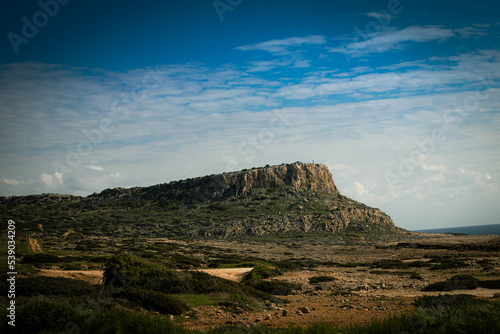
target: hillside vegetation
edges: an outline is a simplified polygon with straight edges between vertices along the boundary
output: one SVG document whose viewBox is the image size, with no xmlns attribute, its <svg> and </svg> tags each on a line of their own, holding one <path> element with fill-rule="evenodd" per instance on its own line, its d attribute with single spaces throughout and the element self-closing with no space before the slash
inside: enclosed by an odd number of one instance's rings
<svg viewBox="0 0 500 334">
<path fill-rule="evenodd" d="M 376 224 L 390 231 L 397 231 L 390 217 L 378 209 L 372 208 L 339 194 L 331 175 L 325 165 L 297 164 L 273 166 L 232 173 L 220 174 L 146 187 L 108 189 L 85 197 L 50 194 L 0 198 L 0 217 L 7 219 L 14 219 L 19 227 L 34 231 L 44 229 L 47 235 L 65 233 L 68 229 L 86 235 L 125 237 L 131 236 L 198 237 L 211 237 L 260 236 L 280 233 L 321 231 L 334 232 L 342 230 L 352 223 Z"/>
</svg>

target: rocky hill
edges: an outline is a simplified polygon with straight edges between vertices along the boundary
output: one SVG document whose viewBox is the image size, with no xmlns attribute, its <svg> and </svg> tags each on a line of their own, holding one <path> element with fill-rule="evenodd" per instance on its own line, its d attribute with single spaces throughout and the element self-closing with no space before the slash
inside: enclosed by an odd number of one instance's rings
<svg viewBox="0 0 500 334">
<path fill-rule="evenodd" d="M 26 228 L 31 229 L 41 225 L 46 233 L 70 229 L 76 229 L 85 234 L 128 236 L 152 236 L 231 237 L 247 235 L 256 236 L 275 234 L 323 232 L 334 232 L 346 229 L 377 229 L 396 230 L 390 217 L 378 209 L 372 208 L 341 195 L 328 168 L 324 165 L 297 162 L 293 163 L 212 175 L 146 187 L 108 189 L 85 197 L 51 194 L 0 198 L 1 218 L 15 219 Z"/>
</svg>

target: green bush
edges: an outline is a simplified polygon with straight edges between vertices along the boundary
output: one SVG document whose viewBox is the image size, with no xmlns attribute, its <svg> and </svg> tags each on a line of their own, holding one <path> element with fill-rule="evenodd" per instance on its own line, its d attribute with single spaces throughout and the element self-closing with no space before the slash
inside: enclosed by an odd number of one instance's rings
<svg viewBox="0 0 500 334">
<path fill-rule="evenodd" d="M 409 266 L 409 264 L 401 261 L 402 260 L 385 260 L 381 261 L 373 262 L 371 266 L 372 268 L 389 269 L 407 269 Z"/>
<path fill-rule="evenodd" d="M 17 333 L 38 333 L 46 330 L 50 330 L 56 332 L 61 332 L 64 330 L 67 323 L 75 318 L 76 314 L 75 310 L 66 302 L 51 300 L 41 296 L 32 299 L 18 309 L 16 316 L 16 327 L 15 329 Z"/>
<path fill-rule="evenodd" d="M 441 295 L 436 297 L 428 296 L 417 299 L 416 304 L 419 306 L 410 318 L 411 323 L 418 325 L 411 328 L 411 333 L 498 333 L 498 328 L 500 328 L 500 302 L 490 302 L 477 299 L 471 296 L 462 295 L 454 296 Z"/>
<path fill-rule="evenodd" d="M 336 278 L 329 276 L 315 276 L 309 278 L 309 283 L 312 284 L 317 284 L 323 282 L 327 282 L 336 280 Z"/>
<path fill-rule="evenodd" d="M 415 306 L 423 308 L 442 307 L 453 305 L 478 304 L 483 304 L 489 302 L 483 300 L 477 299 L 470 295 L 466 295 L 464 294 L 454 295 L 441 294 L 437 296 L 422 296 L 417 298 L 413 303 Z"/>
<path fill-rule="evenodd" d="M 114 279 L 117 286 L 123 285 L 170 294 L 210 294 L 219 292 L 233 294 L 238 294 L 255 297 L 262 300 L 272 300 L 279 302 L 277 298 L 239 283 L 227 280 L 198 271 L 178 271 L 167 268 L 160 264 L 156 264 L 144 259 L 136 257 L 126 253 L 121 253 L 112 257 L 108 262 L 105 268 L 105 284 L 110 285 Z M 116 275 L 125 279 L 115 279 Z"/>
<path fill-rule="evenodd" d="M 127 287 L 120 292 L 118 296 L 126 299 L 138 306 L 147 310 L 157 311 L 160 313 L 166 314 L 179 315 L 188 310 L 189 310 L 189 306 L 178 297 L 169 295 L 159 292 L 136 288 Z"/>
<path fill-rule="evenodd" d="M 26 255 L 22 258 L 21 262 L 27 264 L 51 264 L 63 262 L 63 260 L 57 256 L 49 254 L 39 253 L 37 254 L 30 254 Z"/>
<path fill-rule="evenodd" d="M 245 275 L 243 279 L 243 282 L 253 280 L 265 279 L 277 276 L 283 274 L 281 273 L 283 272 L 278 269 L 273 269 L 267 266 L 263 265 L 258 265 Z"/>
<path fill-rule="evenodd" d="M 273 265 L 278 269 L 279 269 L 284 272 L 295 271 L 301 270 L 303 269 L 303 265 L 301 263 L 293 261 L 288 261 L 284 260 L 282 261 L 278 261 L 272 262 Z"/>
<path fill-rule="evenodd" d="M 479 287 L 485 288 L 488 289 L 500 289 L 500 280 L 487 280 L 483 281 L 479 281 L 478 283 Z"/>
<path fill-rule="evenodd" d="M 463 290 L 470 290 L 474 289 L 478 287 L 479 280 L 470 275 L 456 275 L 451 278 L 444 281 L 440 282 L 433 283 L 423 288 L 422 291 L 442 291 Z"/>
<path fill-rule="evenodd" d="M 219 305 L 225 307 L 227 311 L 231 312 L 240 313 L 244 310 L 248 311 L 252 309 L 257 307 L 258 305 L 254 299 L 250 297 L 238 294 L 232 294 L 228 299 L 220 302 Z"/>
<path fill-rule="evenodd" d="M 429 261 L 429 263 L 438 263 L 433 265 L 428 269 L 431 270 L 437 270 L 454 269 L 465 268 L 471 265 L 467 264 L 464 259 L 444 258 L 434 258 Z"/>
<path fill-rule="evenodd" d="M 16 293 L 19 296 L 53 295 L 58 295 L 70 297 L 91 294 L 95 291 L 95 286 L 87 282 L 68 278 L 56 277 L 34 276 L 22 277 L 17 278 L 16 283 L 17 290 Z"/>
</svg>

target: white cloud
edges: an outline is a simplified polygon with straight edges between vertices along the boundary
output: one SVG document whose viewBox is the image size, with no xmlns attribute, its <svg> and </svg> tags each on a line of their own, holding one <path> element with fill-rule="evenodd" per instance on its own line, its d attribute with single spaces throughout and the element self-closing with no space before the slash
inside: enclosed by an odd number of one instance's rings
<svg viewBox="0 0 500 334">
<path fill-rule="evenodd" d="M 236 47 L 236 49 L 244 51 L 260 50 L 269 52 L 275 55 L 285 55 L 291 53 L 290 48 L 295 47 L 309 45 L 322 45 L 326 43 L 326 40 L 324 36 L 316 35 L 310 35 L 312 36 L 300 37 L 292 37 L 284 39 L 278 40 L 273 40 L 252 44 Z"/>
<path fill-rule="evenodd" d="M 380 12 L 371 11 L 366 13 L 363 15 L 377 19 L 381 19 L 385 21 L 387 21 L 391 19 L 391 16 L 389 12 L 388 11 L 386 15 L 386 13 Z"/>
<path fill-rule="evenodd" d="M 405 42 L 410 42 L 419 43 L 433 41 L 442 41 L 454 36 L 455 35 L 452 29 L 443 28 L 438 26 L 411 26 L 400 30 L 398 30 L 393 28 L 379 33 L 375 33 L 368 35 L 369 38 L 363 41 L 359 41 L 348 43 L 344 47 L 332 48 L 330 50 L 331 52 L 344 53 L 357 56 L 371 53 L 380 53 L 396 49 L 402 49 Z"/>
<path fill-rule="evenodd" d="M 44 185 L 49 189 L 53 190 L 63 185 L 62 177 L 63 175 L 58 172 L 52 173 L 54 174 L 43 173 L 39 176 Z"/>
<path fill-rule="evenodd" d="M 18 180 L 14 179 L 10 179 L 3 177 L 1 181 L 5 183 L 13 186 L 17 186 L 21 184 Z"/>
<path fill-rule="evenodd" d="M 87 165 L 87 168 L 97 171 L 103 171 L 103 168 L 101 166 L 95 165 Z"/>
<path fill-rule="evenodd" d="M 440 171 L 442 172 L 447 170 L 445 166 L 443 165 L 431 165 L 424 163 L 422 165 L 422 169 L 426 171 Z"/>
<path fill-rule="evenodd" d="M 125 73 L 110 72 L 85 76 L 74 68 L 52 70 L 46 65 L 4 70 L 0 76 L 0 123 L 2 143 L 8 143 L 0 148 L 0 170 L 11 179 L 20 182 L 17 187 L 0 181 L 2 195 L 56 192 L 84 195 L 110 187 L 149 185 L 225 171 L 228 162 L 235 162 L 238 169 L 302 160 L 328 163 L 340 192 L 373 206 L 391 209 L 404 202 L 429 201 L 452 201 L 463 198 L 498 198 L 500 169 L 487 166 L 499 166 L 498 147 L 500 128 L 500 95 L 498 91 L 500 72 L 500 51 L 483 50 L 438 58 L 411 61 L 382 68 L 360 66 L 344 72 L 339 68 L 316 67 L 302 76 L 297 68 L 285 73 L 286 67 L 301 66 L 301 59 L 289 55 L 268 63 L 252 57 L 255 62 L 212 68 L 199 64 L 160 67 L 161 84 L 146 91 L 146 96 L 130 109 L 130 115 L 122 119 L 114 116 L 110 104 L 114 98 L 128 94 L 142 81 L 148 70 L 136 70 Z M 391 189 L 384 178 L 384 172 L 397 169 L 399 155 L 407 157 L 416 147 L 415 141 L 428 137 L 434 128 L 445 128 L 449 138 L 397 189 Z M 112 119 L 116 128 L 102 139 L 75 169 L 58 177 L 50 165 L 55 161 L 65 163 L 67 156 L 66 145 L 75 150 L 79 142 L 86 139 L 82 132 L 94 130 L 105 116 Z M 468 98 L 489 88 L 489 94 L 457 129 L 445 127 L 443 116 Z M 265 145 L 258 141 L 261 131 L 268 129 L 274 111 L 282 109 L 290 116 L 288 125 Z M 259 146 L 253 159 L 244 160 L 238 145 L 253 141 Z M 268 80 L 272 73 L 247 72 L 248 64 L 263 71 L 283 71 L 281 81 Z M 31 177 L 37 180 L 30 184 L 24 182 Z M 482 85 L 485 78 L 492 84 Z"/>
<path fill-rule="evenodd" d="M 368 73 L 369 68 L 356 68 L 352 71 L 347 73 L 324 74 L 317 72 L 297 83 L 284 86 L 278 90 L 278 94 L 282 97 L 290 99 L 305 99 L 323 97 L 331 95 L 339 95 L 360 98 L 370 98 L 375 94 L 380 98 L 382 93 L 393 95 L 398 94 L 405 95 L 409 93 L 426 93 L 439 91 L 457 91 L 457 85 L 463 85 L 464 88 L 484 90 L 497 85 L 496 80 L 500 79 L 500 50 L 481 50 L 479 51 L 446 58 L 436 58 L 424 66 L 416 66 L 421 62 L 405 63 L 400 66 L 411 67 L 403 71 L 399 70 L 398 64 L 393 65 L 390 71 L 384 71 Z M 381 70 L 389 70 L 388 67 Z"/>
<path fill-rule="evenodd" d="M 356 199 L 357 198 L 363 198 L 368 192 L 363 185 L 359 182 L 354 182 L 352 191 L 354 194 Z"/>
<path fill-rule="evenodd" d="M 474 25 L 462 28 L 455 29 L 454 31 L 462 38 L 467 38 L 484 36 L 488 35 L 488 28 L 492 26 L 489 24 L 474 24 Z"/>
</svg>

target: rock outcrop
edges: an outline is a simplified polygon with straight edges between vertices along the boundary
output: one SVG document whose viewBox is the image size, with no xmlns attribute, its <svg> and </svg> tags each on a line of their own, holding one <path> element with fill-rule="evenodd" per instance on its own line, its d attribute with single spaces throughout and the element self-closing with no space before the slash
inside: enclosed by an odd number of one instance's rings
<svg viewBox="0 0 500 334">
<path fill-rule="evenodd" d="M 107 189 L 86 197 L 50 194 L 0 198 L 0 213 L 13 218 L 17 214 L 28 222 L 42 224 L 50 230 L 50 226 L 68 226 L 72 229 L 87 227 L 90 222 L 86 220 L 89 215 L 80 215 L 79 212 L 95 211 L 94 226 L 99 228 L 101 234 L 112 233 L 113 236 L 150 235 L 204 237 L 231 237 L 243 235 L 262 236 L 271 234 L 322 232 L 336 232 L 347 228 L 356 232 L 365 233 L 364 228 L 391 231 L 395 228 L 392 219 L 380 210 L 372 208 L 341 195 L 334 182 L 332 175 L 325 165 L 297 162 L 293 163 L 211 175 L 145 187 Z M 48 218 L 56 214 L 59 218 L 53 221 Z M 30 218 L 36 210 L 38 218 Z M 124 209 L 127 213 L 121 216 Z"/>
<path fill-rule="evenodd" d="M 336 195 L 340 194 L 326 165 L 319 164 L 295 162 L 295 163 L 278 165 L 226 173 L 216 174 L 146 187 L 137 188 L 123 188 L 107 189 L 99 194 L 90 195 L 98 202 L 106 202 L 121 199 L 132 196 L 140 190 L 140 199 L 157 201 L 164 197 L 173 200 L 184 200 L 188 198 L 201 202 L 223 197 L 244 195 L 252 189 L 273 188 L 284 186 L 289 186 L 295 190 L 304 190 L 327 194 Z"/>
<path fill-rule="evenodd" d="M 327 167 L 321 164 L 304 163 L 296 162 L 297 163 L 279 165 L 227 173 L 216 174 L 194 179 L 190 179 L 174 182 L 164 185 L 165 188 L 170 188 L 188 190 L 191 196 L 198 200 L 212 199 L 223 196 L 237 196 L 247 193 L 250 189 L 265 188 L 271 188 L 283 186 L 290 186 L 296 190 L 306 190 L 336 195 L 340 194 Z"/>
</svg>

